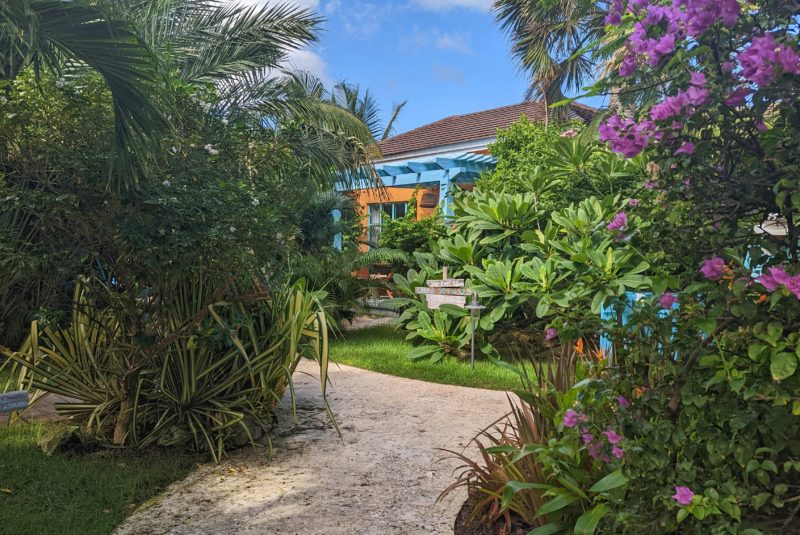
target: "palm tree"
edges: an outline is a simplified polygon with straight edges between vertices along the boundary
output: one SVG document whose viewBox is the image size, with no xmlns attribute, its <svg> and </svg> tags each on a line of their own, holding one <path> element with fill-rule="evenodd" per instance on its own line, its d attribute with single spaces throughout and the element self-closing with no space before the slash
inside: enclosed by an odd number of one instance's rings
<svg viewBox="0 0 800 535">
<path fill-rule="evenodd" d="M 406 106 L 407 101 L 393 104 L 392 111 L 388 120 L 384 126 L 380 117 L 381 113 L 376 100 L 368 88 L 362 95 L 360 85 L 352 85 L 342 81 L 335 85 L 331 94 L 331 100 L 360 119 L 367 125 L 376 140 L 382 141 L 394 134 L 394 124 L 402 110 Z"/>
<path fill-rule="evenodd" d="M 38 72 L 46 69 L 58 74 L 89 68 L 100 74 L 105 80 L 112 94 L 115 113 L 115 142 L 117 155 L 126 161 L 129 149 L 142 157 L 142 142 L 145 138 L 145 133 L 162 128 L 167 123 L 152 99 L 159 78 L 154 55 L 138 38 L 127 23 L 111 16 L 109 12 L 93 2 L 78 0 L 68 2 L 59 0 L 4 0 L 0 5 L 0 80 L 12 80 L 25 68 L 31 66 Z"/>
<path fill-rule="evenodd" d="M 495 0 L 493 7 L 497 21 L 511 39 L 512 53 L 522 70 L 530 73 L 531 77 L 527 98 L 541 97 L 548 103 L 554 103 L 564 98 L 564 90 L 573 91 L 581 89 L 585 83 L 592 78 L 595 61 L 589 46 L 603 34 L 605 12 L 592 0 L 561 0 L 550 2 L 539 0 Z"/>
</svg>

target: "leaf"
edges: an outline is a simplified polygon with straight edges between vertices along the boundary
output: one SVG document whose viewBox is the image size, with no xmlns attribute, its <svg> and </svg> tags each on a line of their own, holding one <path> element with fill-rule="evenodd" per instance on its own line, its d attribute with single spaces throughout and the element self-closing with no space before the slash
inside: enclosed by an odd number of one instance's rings
<svg viewBox="0 0 800 535">
<path fill-rule="evenodd" d="M 798 365 L 798 359 L 795 354 L 784 352 L 773 354 L 770 366 L 770 370 L 774 381 L 780 381 L 792 376 L 796 372 Z"/>
<path fill-rule="evenodd" d="M 548 523 L 529 532 L 527 535 L 550 535 L 562 532 L 564 528 L 562 525 L 555 523 Z"/>
<path fill-rule="evenodd" d="M 537 518 L 564 508 L 574 503 L 580 499 L 578 497 L 571 494 L 567 495 L 562 494 L 550 500 L 541 506 L 537 512 Z"/>
<path fill-rule="evenodd" d="M 611 510 L 606 504 L 599 504 L 592 509 L 583 513 L 578 519 L 575 524 L 574 531 L 574 535 L 593 535 L 600 520 Z"/>
<path fill-rule="evenodd" d="M 697 327 L 704 333 L 709 336 L 713 334 L 713 333 L 717 327 L 717 321 L 712 318 L 697 318 L 696 323 Z"/>
<path fill-rule="evenodd" d="M 424 345 L 412 349 L 407 356 L 407 358 L 414 360 L 430 355 L 438 350 L 438 346 Z"/>
<path fill-rule="evenodd" d="M 605 476 L 590 488 L 590 492 L 597 493 L 605 492 L 622 486 L 626 484 L 629 480 L 622 473 L 621 469 L 617 469 L 617 470 Z"/>
</svg>

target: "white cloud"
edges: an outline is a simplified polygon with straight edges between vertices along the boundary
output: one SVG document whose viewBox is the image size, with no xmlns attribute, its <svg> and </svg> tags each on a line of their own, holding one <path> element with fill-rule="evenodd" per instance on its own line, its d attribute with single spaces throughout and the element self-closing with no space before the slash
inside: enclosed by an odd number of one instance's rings
<svg viewBox="0 0 800 535">
<path fill-rule="evenodd" d="M 443 33 L 436 38 L 436 47 L 445 50 L 450 50 L 463 53 L 467 53 L 471 52 L 471 48 L 468 42 L 461 36 L 448 33 Z"/>
<path fill-rule="evenodd" d="M 436 80 L 453 83 L 459 85 L 463 85 L 465 82 L 465 76 L 464 71 L 457 67 L 450 67 L 439 64 L 433 64 L 433 75 Z"/>
<path fill-rule="evenodd" d="M 414 26 L 411 31 L 400 38 L 400 47 L 416 50 L 432 47 L 467 54 L 472 52 L 469 42 L 470 37 L 468 32 L 463 36 L 446 32 L 442 32 L 438 29 L 424 30 L 418 26 Z"/>
<path fill-rule="evenodd" d="M 345 30 L 350 34 L 362 37 L 369 37 L 377 33 L 381 28 L 384 21 L 389 15 L 393 7 L 392 3 L 379 3 L 365 2 L 357 5 L 349 6 L 347 12 L 342 14 Z"/>
<path fill-rule="evenodd" d="M 331 81 L 328 71 L 328 66 L 322 56 L 312 50 L 306 49 L 301 49 L 290 52 L 284 65 L 291 70 L 307 71 L 313 74 L 322 80 L 328 86 Z"/>
<path fill-rule="evenodd" d="M 490 10 L 494 0 L 412 0 L 413 5 L 426 10 L 433 11 L 445 11 L 458 8 L 469 9 L 473 9 L 486 12 Z"/>
</svg>

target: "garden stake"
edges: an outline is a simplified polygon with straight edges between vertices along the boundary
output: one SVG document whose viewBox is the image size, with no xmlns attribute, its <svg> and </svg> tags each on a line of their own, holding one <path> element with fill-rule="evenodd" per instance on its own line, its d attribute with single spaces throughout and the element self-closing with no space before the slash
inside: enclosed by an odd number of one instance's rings
<svg viewBox="0 0 800 535">
<path fill-rule="evenodd" d="M 486 307 L 479 304 L 477 296 L 477 292 L 473 292 L 472 297 L 472 301 L 465 307 L 470 310 L 472 331 L 471 336 L 471 360 L 470 358 L 471 367 L 474 371 L 475 355 L 475 340 L 476 322 L 481 310 L 485 309 Z"/>
</svg>

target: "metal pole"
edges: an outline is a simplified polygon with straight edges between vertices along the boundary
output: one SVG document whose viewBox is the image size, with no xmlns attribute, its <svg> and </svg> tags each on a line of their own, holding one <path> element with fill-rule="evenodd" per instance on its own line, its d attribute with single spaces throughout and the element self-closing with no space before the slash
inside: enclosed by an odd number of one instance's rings
<svg viewBox="0 0 800 535">
<path fill-rule="evenodd" d="M 475 370 L 474 369 L 475 357 L 475 341 L 476 319 L 476 311 L 472 311 L 471 314 L 472 318 L 471 319 L 472 328 L 471 343 L 471 369 Z"/>
</svg>

